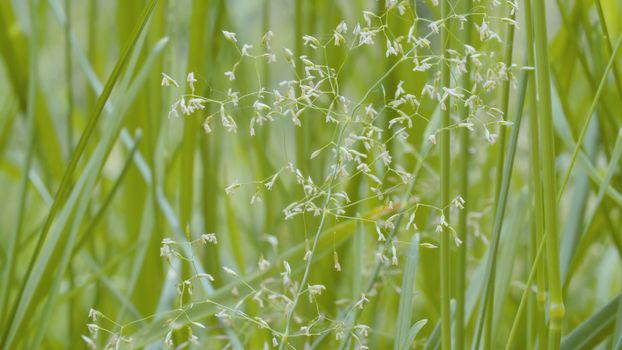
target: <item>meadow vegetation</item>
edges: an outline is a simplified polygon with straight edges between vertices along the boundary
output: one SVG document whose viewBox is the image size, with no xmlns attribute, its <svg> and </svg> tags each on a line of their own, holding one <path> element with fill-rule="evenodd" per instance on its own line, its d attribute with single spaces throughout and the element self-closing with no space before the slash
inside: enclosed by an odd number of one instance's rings
<svg viewBox="0 0 622 350">
<path fill-rule="evenodd" d="M 161 348 L 232 349 L 622 349 L 622 72 L 622 2 L 614 0 L 311 0 L 134 0 L 130 1 L 7 0 L 0 2 L 0 188 L 4 202 L 0 214 L 0 349 L 157 349 Z"/>
</svg>

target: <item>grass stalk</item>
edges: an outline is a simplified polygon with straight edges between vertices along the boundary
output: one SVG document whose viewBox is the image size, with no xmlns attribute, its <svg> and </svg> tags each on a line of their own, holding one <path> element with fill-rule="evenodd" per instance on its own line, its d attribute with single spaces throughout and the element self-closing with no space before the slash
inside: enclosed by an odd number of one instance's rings
<svg viewBox="0 0 622 350">
<path fill-rule="evenodd" d="M 461 148 L 460 155 L 461 162 L 459 171 L 460 175 L 459 192 L 465 202 L 464 208 L 459 212 L 458 223 L 458 236 L 462 243 L 457 249 L 456 280 L 456 309 L 455 336 L 456 342 L 454 345 L 456 350 L 463 350 L 466 346 L 466 339 L 465 328 L 467 320 L 465 318 L 465 297 L 467 286 L 466 282 L 467 264 L 467 255 L 469 244 L 468 225 L 467 220 L 470 206 L 469 189 L 469 185 L 470 131 L 465 128 L 460 132 L 460 144 Z M 466 73 L 462 77 L 461 85 L 464 90 L 469 91 L 471 84 L 470 73 Z M 471 45 L 472 33 L 472 26 L 467 26 L 464 32 L 464 42 Z M 461 120 L 467 120 L 470 115 L 470 111 L 469 107 L 465 105 L 461 105 Z M 471 11 L 473 6 L 472 0 L 466 0 L 464 3 L 464 10 L 466 14 Z M 466 72 L 470 72 L 471 64 L 471 59 L 467 57 L 465 65 Z"/>
<path fill-rule="evenodd" d="M 516 115 L 513 121 L 512 131 L 503 167 L 503 173 L 498 202 L 496 204 L 495 213 L 491 235 L 491 240 L 482 289 L 483 300 L 480 301 L 480 304 L 472 349 L 478 349 L 480 344 L 480 337 L 485 333 L 487 314 L 492 315 L 490 311 L 495 305 L 489 301 L 493 300 L 495 283 L 494 283 L 498 260 L 497 255 L 501 239 L 501 235 L 504 222 L 504 218 L 508 200 L 510 183 L 511 181 L 520 128 L 522 120 L 522 108 L 525 98 L 528 77 L 524 76 L 521 85 L 520 97 L 518 99 L 518 106 Z M 484 334 L 484 347 L 488 346 L 491 347 L 493 339 L 486 340 L 486 334 Z M 491 335 L 493 330 L 491 326 L 489 333 Z"/>
<path fill-rule="evenodd" d="M 36 97 L 39 80 L 38 67 L 38 28 L 35 22 L 33 22 L 31 29 L 33 33 L 29 43 L 30 48 L 29 69 L 30 78 L 27 90 L 26 117 L 27 145 L 26 157 L 21 170 L 21 178 L 18 189 L 19 197 L 17 207 L 16 221 L 13 227 L 13 231 L 8 240 L 9 244 L 7 248 L 5 266 L 3 266 L 4 273 L 2 286 L 0 288 L 0 310 L 8 310 L 10 299 L 10 287 L 15 274 L 16 263 L 18 252 L 18 243 L 20 235 L 23 229 L 28 191 L 29 175 L 32 166 L 35 142 L 34 135 L 35 131 Z M 39 0 L 31 0 L 29 3 L 29 14 L 32 22 L 34 20 L 37 6 Z M 0 317 L 0 327 L 4 326 L 7 330 L 10 323 L 5 323 L 5 317 L 10 316 L 6 314 Z"/>
<path fill-rule="evenodd" d="M 529 152 L 530 168 L 530 189 L 533 206 L 532 215 L 533 245 L 541 241 L 544 233 L 544 227 L 542 195 L 542 186 L 540 170 L 541 168 L 539 135 L 537 101 L 536 78 L 535 74 L 530 76 L 528 89 L 529 93 L 529 142 L 531 146 Z M 537 285 L 536 300 L 536 304 L 537 310 L 531 310 L 530 314 L 539 319 L 543 319 L 546 298 L 545 285 L 545 259 L 541 259 L 537 264 L 536 287 Z M 529 66 L 535 67 L 535 55 L 533 42 L 534 32 L 532 10 L 532 0 L 525 0 L 525 13 L 527 44 L 527 62 Z"/>
<path fill-rule="evenodd" d="M 28 266 L 25 278 L 17 297 L 16 302 L 10 312 L 9 321 L 5 326 L 4 334 L 8 336 L 2 340 L 1 345 L 4 347 L 12 341 L 12 335 L 17 331 L 11 331 L 17 329 L 21 326 L 24 309 L 32 307 L 32 305 L 20 305 L 25 294 L 28 278 L 34 269 L 35 263 L 41 250 L 58 211 L 65 201 L 70 190 L 74 172 L 90 138 L 93 133 L 108 99 L 119 77 L 129 58 L 130 54 L 145 26 L 158 0 L 153 0 L 146 5 L 143 13 L 128 42 L 110 76 L 98 101 L 92 116 L 89 120 L 72 155 L 71 159 L 62 178 L 61 183 L 55 197 L 54 202 L 49 212 L 42 230 L 37 241 L 34 252 Z"/>
<path fill-rule="evenodd" d="M 450 264 L 451 244 L 450 230 L 446 226 L 441 233 L 441 249 L 440 253 L 441 285 L 440 295 L 441 301 L 441 316 L 442 324 L 441 328 L 442 340 L 441 344 L 443 350 L 448 350 L 452 348 L 451 321 L 450 299 L 451 301 L 450 285 L 452 277 Z M 449 221 L 450 181 L 451 170 L 450 169 L 450 148 L 451 138 L 450 131 L 447 129 L 450 124 L 450 118 L 451 102 L 448 96 L 441 108 L 440 129 L 442 130 L 439 141 L 440 151 L 440 207 L 443 208 L 443 214 L 446 220 Z M 449 56 L 447 49 L 449 48 L 450 25 L 448 19 L 451 7 L 450 0 L 441 0 L 441 16 L 445 21 L 441 29 L 440 38 L 442 51 L 441 86 L 449 89 L 451 85 L 450 68 L 448 60 Z"/>
<path fill-rule="evenodd" d="M 561 287 L 559 259 L 558 221 L 556 189 L 555 154 L 553 122 L 550 83 L 546 20 L 546 13 L 544 1 L 536 0 L 534 4 L 534 31 L 538 34 L 534 36 L 535 56 L 538 96 L 538 115 L 540 131 L 539 137 L 542 154 L 541 173 L 543 180 L 543 207 L 544 227 L 546 234 L 546 247 L 547 275 L 550 297 L 548 310 L 549 324 L 548 348 L 552 350 L 559 349 L 561 338 L 561 328 L 565 312 Z"/>
<path fill-rule="evenodd" d="M 504 166 L 506 154 L 507 133 L 505 127 L 500 127 L 499 134 L 497 164 L 495 195 L 495 203 L 499 203 L 504 173 Z M 494 303 L 494 292 L 490 296 L 486 317 L 484 333 L 484 349 L 491 349 L 493 319 L 492 315 Z M 508 24 L 505 45 L 504 59 L 506 67 L 510 67 L 512 63 L 515 27 L 513 24 Z M 503 81 L 501 105 L 501 110 L 503 114 L 503 118 L 508 118 L 509 103 L 510 95 L 510 80 Z M 492 270 L 491 285 L 495 286 L 496 275 L 494 270 Z M 510 9 L 510 19 L 515 21 L 516 11 Z"/>
<path fill-rule="evenodd" d="M 70 155 L 73 145 L 73 124 L 72 117 L 74 105 L 73 90 L 73 79 L 72 56 L 70 47 L 71 45 L 71 12 L 72 4 L 71 0 L 65 0 L 65 11 L 67 15 L 66 23 L 64 30 L 65 38 L 64 36 L 65 60 L 65 78 L 67 85 L 66 97 L 67 101 L 66 126 L 67 140 L 67 150 Z"/>
<path fill-rule="evenodd" d="M 521 299 L 519 303 L 519 306 L 513 321 L 505 348 L 507 350 L 511 350 L 514 346 L 514 342 L 518 333 L 519 327 L 520 322 L 527 304 L 529 296 L 533 293 L 530 292 L 532 291 L 531 286 L 534 281 L 537 270 L 538 262 L 540 261 L 545 243 L 542 239 L 538 244 L 537 252 L 534 257 L 532 266 L 529 273 Z M 531 347 L 529 343 L 531 339 L 527 338 L 526 342 L 529 349 Z"/>
</svg>

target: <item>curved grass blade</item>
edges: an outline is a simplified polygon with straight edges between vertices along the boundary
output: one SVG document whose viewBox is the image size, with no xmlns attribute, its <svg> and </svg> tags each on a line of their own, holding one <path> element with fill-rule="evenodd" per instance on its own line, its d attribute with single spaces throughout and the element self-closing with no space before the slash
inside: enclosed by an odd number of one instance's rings
<svg viewBox="0 0 622 350">
<path fill-rule="evenodd" d="M 619 295 L 604 306 L 582 323 L 563 339 L 561 343 L 561 350 L 591 349 L 597 345 L 609 335 L 613 330 L 618 306 L 622 299 L 622 295 Z"/>
<path fill-rule="evenodd" d="M 87 124 L 78 144 L 73 152 L 71 160 L 64 175 L 45 223 L 28 267 L 26 275 L 4 331 L 2 343 L 3 349 L 11 348 L 15 336 L 23 326 L 24 316 L 33 306 L 29 301 L 36 291 L 27 289 L 37 260 L 38 260 L 55 218 L 60 208 L 64 204 L 72 185 L 73 174 L 90 138 L 93 134 L 104 107 L 111 93 L 135 46 L 140 35 L 145 27 L 158 0 L 151 0 L 145 9 L 128 43 L 114 68 L 98 101 L 93 114 Z"/>
</svg>

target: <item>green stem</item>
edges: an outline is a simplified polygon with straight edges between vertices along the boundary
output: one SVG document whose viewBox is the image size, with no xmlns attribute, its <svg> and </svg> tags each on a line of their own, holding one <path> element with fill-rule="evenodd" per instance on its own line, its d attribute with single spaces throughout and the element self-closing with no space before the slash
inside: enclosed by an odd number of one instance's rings
<svg viewBox="0 0 622 350">
<path fill-rule="evenodd" d="M 72 62 L 70 45 L 71 47 L 71 0 L 65 0 L 66 14 L 67 14 L 66 25 L 64 28 L 65 42 L 65 68 L 67 89 L 66 93 L 67 103 L 66 126 L 68 150 L 68 154 L 71 154 L 73 143 L 72 114 L 74 106 L 73 91 Z"/>
<path fill-rule="evenodd" d="M 303 53 L 302 37 L 303 35 L 303 6 L 305 2 L 302 0 L 295 0 L 294 9 L 294 56 L 295 54 L 294 60 L 297 60 Z M 296 156 L 296 162 L 297 166 L 303 174 L 307 174 L 307 162 L 308 154 L 306 151 L 306 128 L 294 126 L 295 130 Z M 296 64 L 296 79 L 302 79 L 304 72 L 301 61 Z"/>
<path fill-rule="evenodd" d="M 469 181 L 469 152 L 470 142 L 469 135 L 470 131 L 465 128 L 461 131 L 460 138 L 461 151 L 460 156 L 461 161 L 459 191 L 465 202 L 464 208 L 459 212 L 458 223 L 458 236 L 462 243 L 457 249 L 456 280 L 456 303 L 455 342 L 454 346 L 456 350 L 464 350 L 466 341 L 465 323 L 466 272 L 468 243 L 467 224 L 468 210 L 470 206 L 468 193 Z M 467 57 L 465 65 L 466 73 L 463 75 L 461 83 L 463 89 L 467 92 L 470 88 L 471 82 L 470 76 L 471 60 Z M 472 26 L 468 24 L 464 33 L 465 43 L 470 44 L 472 36 Z M 463 120 L 468 120 L 470 113 L 470 107 L 461 104 L 461 114 Z M 466 13 L 470 12 L 472 8 L 472 0 L 465 0 L 464 9 Z"/>
<path fill-rule="evenodd" d="M 447 350 L 451 349 L 451 338 L 450 283 L 451 279 L 450 258 L 451 241 L 450 236 L 450 231 L 446 226 L 441 233 L 441 248 L 440 257 L 441 279 L 441 315 L 442 325 L 441 329 L 442 339 L 442 349 Z M 450 199 L 449 190 L 450 192 L 450 131 L 447 129 L 450 123 L 450 99 L 448 96 L 441 107 L 441 118 L 440 127 L 442 131 L 440 134 L 440 161 L 441 165 L 440 178 L 440 207 L 443 208 L 443 213 L 445 220 L 449 221 L 449 213 L 448 206 Z M 449 23 L 447 20 L 441 28 L 440 38 L 442 47 L 441 87 L 450 88 L 450 68 L 448 60 L 449 32 Z M 441 18 L 446 19 L 449 17 L 450 5 L 449 0 L 441 0 Z"/>
<path fill-rule="evenodd" d="M 606 44 L 607 54 L 612 55 L 614 51 L 612 46 L 610 34 L 608 30 L 606 21 L 605 20 L 604 12 L 602 7 L 601 0 L 595 0 L 594 2 L 596 6 L 599 19 L 599 23 L 602 29 L 604 36 L 604 40 Z M 621 80 L 618 67 L 614 61 L 613 66 L 613 75 L 614 79 L 618 92 L 618 96 L 622 101 L 622 89 Z"/>
<path fill-rule="evenodd" d="M 514 319 L 506 345 L 505 350 L 511 350 L 518 331 L 518 326 L 522 317 L 525 307 L 527 299 L 531 294 L 531 286 L 533 282 L 534 277 L 537 271 L 537 266 L 542 254 L 543 249 L 545 240 L 539 241 L 537 253 L 534 258 L 533 264 L 528 277 L 525 288 L 520 301 L 519 306 Z M 529 344 L 530 339 L 528 338 L 526 343 Z"/>
<path fill-rule="evenodd" d="M 501 127 L 499 131 L 500 136 L 499 141 L 497 164 L 495 194 L 495 203 L 499 202 L 504 173 L 504 166 L 506 155 L 506 143 L 507 133 L 505 127 Z M 484 333 L 484 349 L 491 349 L 493 319 L 494 293 L 491 293 L 487 309 Z M 507 30 L 506 45 L 504 55 L 505 63 L 506 67 L 511 67 L 512 61 L 515 27 L 513 24 L 509 24 Z M 501 108 L 504 117 L 507 121 L 508 116 L 510 89 L 510 80 L 509 78 L 503 82 Z M 494 286 L 496 277 L 493 269 L 490 283 Z M 511 9 L 510 18 L 514 20 L 517 12 Z"/>
<path fill-rule="evenodd" d="M 2 269 L 5 271 L 0 289 L 0 309 L 5 310 L 9 310 L 10 295 L 12 282 L 15 276 L 16 264 L 19 253 L 18 245 L 20 234 L 23 230 L 28 190 L 29 176 L 32 165 L 35 141 L 34 135 L 35 131 L 36 105 L 37 87 L 39 81 L 38 66 L 38 48 L 37 44 L 38 32 L 34 15 L 38 2 L 34 0 L 30 2 L 29 14 L 32 22 L 30 44 L 30 55 L 29 74 L 30 78 L 28 83 L 26 113 L 27 147 L 26 156 L 21 171 L 21 177 L 18 189 L 19 196 L 18 199 L 16 221 L 10 236 L 7 241 L 8 245 L 6 249 L 6 262 Z M 10 323 L 4 324 L 5 317 L 10 315 L 7 313 L 0 317 L 0 327 L 5 326 L 8 330 Z M 5 337 L 8 333 L 3 333 Z"/>
<path fill-rule="evenodd" d="M 537 103 L 536 77 L 533 74 L 529 80 L 529 142 L 531 146 L 529 154 L 530 165 L 530 175 L 531 179 L 530 186 L 533 205 L 532 219 L 533 223 L 532 227 L 533 231 L 534 243 L 542 241 L 544 229 L 543 216 L 542 189 L 540 163 L 539 130 L 538 126 Z M 537 285 L 536 304 L 537 310 L 531 310 L 531 314 L 538 318 L 543 315 L 546 300 L 545 287 L 545 262 L 543 258 L 537 264 L 536 287 Z M 525 0 L 525 8 L 528 66 L 535 66 L 535 55 L 533 41 L 534 33 L 531 0 Z"/>
<path fill-rule="evenodd" d="M 565 313 L 560 278 L 557 202 L 556 193 L 555 150 L 550 81 L 545 5 L 543 0 L 536 0 L 534 8 L 534 32 L 538 34 L 534 36 L 535 44 L 535 57 L 538 94 L 538 103 L 540 135 L 539 139 L 542 147 L 543 206 L 544 222 L 544 228 L 546 233 L 547 267 L 547 274 L 550 291 L 549 316 L 549 349 L 558 349 L 560 344 L 561 327 Z"/>
</svg>

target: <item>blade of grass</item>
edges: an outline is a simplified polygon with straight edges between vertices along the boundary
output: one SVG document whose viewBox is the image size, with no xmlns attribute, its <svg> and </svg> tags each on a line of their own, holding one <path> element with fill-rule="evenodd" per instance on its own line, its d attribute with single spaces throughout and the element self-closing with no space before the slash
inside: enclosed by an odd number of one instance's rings
<svg viewBox="0 0 622 350">
<path fill-rule="evenodd" d="M 571 159 L 561 184 L 557 198 L 558 202 L 560 200 L 571 173 L 579 152 L 582 148 L 583 140 L 591 120 L 597 107 L 602 93 L 606 84 L 608 76 L 617 55 L 622 44 L 622 36 L 621 34 L 616 43 L 615 47 L 604 72 L 593 100 L 588 113 L 586 119 L 576 143 Z"/>
<path fill-rule="evenodd" d="M 479 348 L 481 335 L 484 330 L 487 316 L 489 311 L 486 309 L 492 309 L 494 305 L 490 302 L 493 300 L 496 270 L 497 266 L 497 254 L 501 238 L 501 234 L 507 201 L 509 194 L 509 188 L 512 177 L 514 162 L 522 118 L 522 108 L 525 99 L 527 84 L 527 78 L 524 74 L 522 78 L 520 96 L 518 100 L 518 110 L 513 122 L 510 142 L 508 146 L 503 168 L 503 177 L 498 200 L 496 206 L 493 224 L 493 229 L 491 233 L 492 239 L 489 248 L 489 252 L 486 262 L 486 271 L 484 281 L 482 287 L 483 297 L 480 302 L 472 348 L 474 350 Z M 489 343 L 483 345 L 493 346 Z"/>
<path fill-rule="evenodd" d="M 520 322 L 525 309 L 526 303 L 528 296 L 532 294 L 532 284 L 537 271 L 538 263 L 541 258 L 544 245 L 545 241 L 543 238 L 538 245 L 537 253 L 535 255 L 531 269 L 528 278 L 526 282 L 525 289 L 521 297 L 518 309 L 514 318 L 506 344 L 505 349 L 510 350 L 514 347 L 514 342 L 518 332 Z"/>
<path fill-rule="evenodd" d="M 71 0 L 65 0 L 65 5 L 67 16 L 67 24 L 64 29 L 64 40 L 65 72 L 65 79 L 67 86 L 66 96 L 67 102 L 66 123 L 67 151 L 70 155 L 73 145 L 73 126 L 72 115 L 74 107 L 73 88 L 73 71 L 72 56 L 70 51 L 71 41 Z"/>
<path fill-rule="evenodd" d="M 581 238 L 582 228 L 585 223 L 585 214 L 591 189 L 590 179 L 586 171 L 581 168 L 575 174 L 574 193 L 572 195 L 572 203 L 569 210 L 568 219 L 566 223 L 562 238 L 560 255 L 561 263 L 561 274 L 562 280 L 566 280 L 567 273 L 573 259 L 576 248 Z M 597 120 L 593 119 L 587 133 L 586 145 L 586 149 L 591 159 L 596 159 L 597 155 L 597 148 L 599 140 L 600 128 Z"/>
<path fill-rule="evenodd" d="M 68 267 L 79 228 L 88 207 L 87 203 L 91 199 L 90 195 L 112 146 L 113 141 L 117 134 L 124 116 L 135 97 L 140 90 L 155 59 L 162 51 L 169 39 L 165 38 L 158 42 L 142 66 L 140 71 L 133 77 L 133 71 L 139 56 L 139 50 L 134 51 L 128 65 L 128 70 L 121 82 L 120 86 L 127 91 L 121 102 L 117 104 L 104 134 L 93 157 L 90 158 L 86 169 L 73 189 L 66 206 L 62 209 L 58 224 L 50 237 L 56 237 L 56 242 L 65 242 L 63 246 L 54 244 L 55 240 L 51 238 L 50 243 L 45 249 L 44 254 L 38 263 L 44 270 L 53 266 L 48 261 L 57 261 L 54 269 L 56 276 L 47 290 L 47 300 L 41 317 L 38 322 L 38 333 L 31 344 L 31 348 L 39 348 L 42 341 L 60 290 L 60 284 L 63 280 L 64 272 Z M 36 278 L 29 280 L 31 288 L 35 290 L 46 283 Z M 70 218 L 73 220 L 66 238 L 63 234 L 63 229 Z M 144 32 L 137 42 L 137 47 L 141 47 L 146 36 Z M 42 271 L 40 267 L 36 267 L 35 276 Z M 131 78 L 135 79 L 128 88 Z M 129 290 L 131 295 L 131 283 Z"/>
<path fill-rule="evenodd" d="M 407 346 L 403 349 L 409 349 L 410 347 L 414 342 L 416 337 L 423 327 L 427 324 L 428 320 L 426 319 L 425 319 L 417 321 L 408 331 L 408 336 L 405 343 L 406 345 Z"/>
<path fill-rule="evenodd" d="M 455 343 L 454 345 L 456 350 L 464 350 L 466 346 L 466 334 L 465 329 L 467 320 L 465 318 L 465 296 L 466 292 L 467 256 L 469 244 L 468 225 L 467 221 L 470 205 L 469 191 L 470 139 L 470 130 L 463 128 L 460 135 L 460 169 L 459 192 L 465 203 L 458 216 L 458 237 L 463 243 L 458 247 L 457 260 L 455 271 L 456 275 L 456 304 Z M 461 86 L 467 92 L 471 87 L 471 83 L 470 74 L 467 73 L 462 75 Z M 470 45 L 472 38 L 472 26 L 467 26 L 464 32 L 464 42 Z M 460 104 L 461 115 L 463 120 L 468 120 L 471 112 L 467 105 Z M 473 0 L 466 0 L 463 5 L 465 14 L 472 11 L 473 4 Z M 466 56 L 465 69 L 468 73 L 471 69 L 471 59 Z"/>
<path fill-rule="evenodd" d="M 400 350 L 410 349 L 411 345 L 408 341 L 409 335 L 409 330 L 411 326 L 414 291 L 415 275 L 418 261 L 419 239 L 419 234 L 415 234 L 411 240 L 411 244 L 404 269 L 402 282 L 402 286 L 400 291 L 399 306 L 395 330 L 394 350 Z"/>
<path fill-rule="evenodd" d="M 534 36 L 536 72 L 538 96 L 538 113 L 540 137 L 539 138 L 542 155 L 543 199 L 544 226 L 547 241 L 546 245 L 547 253 L 546 257 L 547 265 L 548 285 L 550 289 L 549 314 L 549 329 L 548 350 L 555 350 L 559 348 L 561 333 L 561 327 L 565 312 L 560 282 L 558 223 L 556 188 L 554 136 L 553 131 L 549 66 L 547 36 L 547 17 L 544 2 L 536 0 L 534 4 Z"/>
<path fill-rule="evenodd" d="M 26 153 L 21 172 L 21 178 L 18 191 L 19 195 L 18 206 L 14 229 L 10 234 L 6 260 L 8 262 L 2 267 L 5 271 L 2 286 L 0 289 L 0 310 L 5 310 L 9 308 L 10 292 L 9 288 L 12 283 L 13 276 L 17 274 L 14 272 L 17 255 L 18 239 L 20 236 L 24 222 L 28 189 L 28 180 L 30 171 L 32 166 L 35 138 L 34 139 L 35 127 L 36 101 L 37 87 L 39 75 L 38 70 L 38 48 L 37 35 L 33 34 L 30 43 L 30 50 L 31 56 L 29 60 L 29 73 L 30 79 L 27 92 L 26 118 L 27 148 Z M 8 322 L 5 326 L 4 319 L 9 315 L 3 315 L 0 319 L 0 326 L 4 326 L 8 327 Z M 30 12 L 31 19 L 35 19 L 34 10 L 31 7 Z M 33 33 L 36 33 L 38 29 L 33 22 Z M 29 4 L 34 8 L 38 2 L 34 1 Z"/>
<path fill-rule="evenodd" d="M 616 317 L 616 313 L 620 302 L 622 300 L 622 296 L 620 295 L 609 302 L 568 334 L 561 343 L 561 350 L 589 349 L 593 348 L 608 336 L 613 330 Z"/>
<path fill-rule="evenodd" d="M 31 297 L 34 292 L 33 290 L 26 290 L 27 285 L 47 237 L 55 217 L 59 209 L 64 203 L 70 189 L 72 180 L 73 174 L 100 117 L 105 104 L 109 97 L 115 84 L 119 77 L 121 72 L 128 60 L 129 55 L 146 25 L 151 13 L 158 0 L 152 0 L 145 8 L 145 10 L 137 25 L 129 42 L 112 72 L 104 89 L 98 100 L 95 110 L 87 125 L 73 154 L 70 162 L 64 175 L 45 223 L 33 254 L 27 269 L 26 276 L 14 305 L 10 313 L 9 320 L 3 332 L 4 336 L 1 344 L 3 348 L 9 348 L 14 336 L 21 327 L 23 320 L 24 312 L 32 306 L 24 301 Z"/>
<path fill-rule="evenodd" d="M 441 316 L 442 324 L 441 330 L 442 338 L 441 345 L 443 350 L 448 350 L 452 348 L 451 339 L 451 322 L 450 301 L 451 297 L 450 292 L 451 275 L 450 258 L 451 240 L 449 228 L 445 227 L 441 232 L 440 267 L 441 272 L 440 281 Z M 444 103 L 445 107 L 441 109 L 440 126 L 441 130 L 439 142 L 440 158 L 440 203 L 439 207 L 443 208 L 442 213 L 448 223 L 450 217 L 448 208 L 450 203 L 450 173 L 451 145 L 450 132 L 448 128 L 450 124 L 450 115 L 451 103 L 448 96 Z M 444 21 L 440 35 L 440 43 L 443 57 L 441 71 L 441 86 L 448 89 L 451 87 L 450 68 L 448 61 L 449 55 L 448 51 L 450 30 L 448 19 L 451 5 L 448 0 L 441 0 L 441 12 L 440 16 Z"/>
<path fill-rule="evenodd" d="M 604 178 L 600 185 L 599 191 L 596 198 L 593 209 L 587 220 L 581 233 L 578 238 L 579 240 L 583 237 L 587 237 L 589 231 L 592 226 L 605 197 L 606 190 L 609 186 L 612 179 L 619 166 L 622 153 L 622 129 L 619 129 L 611 159 Z M 574 259 L 576 250 L 585 251 L 585 248 L 581 249 L 575 246 L 570 255 L 568 262 L 567 273 L 564 275 L 563 284 L 564 291 L 570 283 L 570 282 L 579 260 Z"/>
<path fill-rule="evenodd" d="M 622 298 L 619 298 L 618 306 L 617 311 L 615 331 L 612 337 L 612 350 L 618 350 L 622 349 Z"/>
<path fill-rule="evenodd" d="M 533 204 L 532 218 L 533 242 L 532 246 L 536 247 L 536 242 L 541 242 L 544 234 L 543 201 L 540 163 L 541 165 L 538 119 L 536 80 L 535 74 L 531 74 L 529 81 L 529 141 L 530 145 L 529 158 L 530 164 L 529 168 L 531 193 Z M 536 309 L 531 310 L 530 315 L 534 316 L 536 323 L 543 322 L 544 320 L 546 298 L 545 283 L 545 261 L 542 259 L 537 265 L 536 285 L 537 289 L 536 296 Z M 529 66 L 535 67 L 535 54 L 533 42 L 534 32 L 532 4 L 532 0 L 525 0 L 525 13 L 527 44 L 527 62 Z M 540 340 L 540 344 L 544 344 L 544 340 L 546 332 L 542 327 L 535 327 L 538 332 L 537 336 Z"/>
<path fill-rule="evenodd" d="M 503 184 L 504 162 L 506 154 L 506 131 L 505 127 L 501 127 L 499 131 L 497 165 L 495 191 L 495 203 L 498 203 L 501 190 Z M 484 349 L 491 349 L 493 338 L 493 305 L 495 305 L 495 293 L 492 292 L 488 301 L 487 311 L 483 333 L 484 337 Z M 514 42 L 515 25 L 511 23 L 506 26 L 507 31 L 505 41 L 504 62 L 507 68 L 512 66 L 512 61 Z M 501 110 L 505 119 L 509 118 L 510 88 L 510 79 L 506 79 L 503 83 L 502 89 Z M 516 17 L 516 10 L 510 6 L 509 11 L 509 17 L 512 22 Z M 494 287 L 495 284 L 496 274 L 492 271 L 491 282 Z"/>
<path fill-rule="evenodd" d="M 98 224 L 103 218 L 109 206 L 122 184 L 133 162 L 138 149 L 139 144 L 142 139 L 142 134 L 139 129 L 134 139 L 132 147 L 121 171 L 114 183 L 94 217 L 91 220 L 88 227 L 83 231 L 74 248 L 73 255 L 75 256 L 81 249 L 84 244 L 87 243 L 90 238 L 92 238 L 92 234 Z"/>
</svg>

